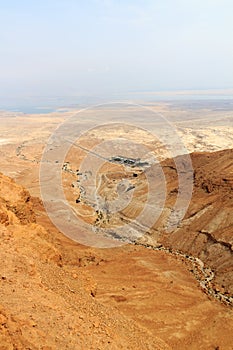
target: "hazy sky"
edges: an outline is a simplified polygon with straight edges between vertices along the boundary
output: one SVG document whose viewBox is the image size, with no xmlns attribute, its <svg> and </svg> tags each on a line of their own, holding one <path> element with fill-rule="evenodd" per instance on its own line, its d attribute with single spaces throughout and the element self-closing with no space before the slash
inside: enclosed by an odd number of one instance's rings
<svg viewBox="0 0 233 350">
<path fill-rule="evenodd" d="M 0 96 L 41 95 L 45 96 L 52 95 L 121 93 L 128 91 L 151 91 L 181 89 L 233 88 L 233 0 L 84 0 L 0 0 Z"/>
</svg>

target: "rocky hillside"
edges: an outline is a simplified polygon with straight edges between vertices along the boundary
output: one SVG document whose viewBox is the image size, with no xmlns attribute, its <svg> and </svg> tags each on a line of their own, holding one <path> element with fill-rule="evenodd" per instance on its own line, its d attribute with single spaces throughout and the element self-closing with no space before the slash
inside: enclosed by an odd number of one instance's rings
<svg viewBox="0 0 233 350">
<path fill-rule="evenodd" d="M 83 248 L 76 246 L 76 250 L 73 256 L 74 261 L 67 256 L 63 259 L 60 246 L 56 243 L 55 238 L 44 227 L 37 223 L 33 207 L 37 208 L 41 205 L 39 201 L 31 198 L 29 193 L 10 179 L 0 174 L 0 257 L 1 261 L 0 276 L 0 350 L 27 350 L 78 349 L 170 349 L 168 345 L 146 329 L 138 324 L 133 320 L 124 316 L 116 309 L 110 306 L 102 304 L 95 299 L 96 285 L 88 271 L 77 271 L 77 267 L 88 262 L 87 252 Z"/>
<path fill-rule="evenodd" d="M 215 289 L 224 291 L 228 294 L 233 294 L 233 217 L 232 213 L 233 207 L 233 150 L 226 150 L 212 153 L 195 153 L 191 155 L 194 171 L 194 187 L 192 199 L 188 210 L 184 219 L 173 233 L 169 234 L 165 234 L 162 225 L 155 228 L 160 231 L 159 240 L 167 246 L 198 257 L 214 271 L 215 275 L 213 283 Z M 164 171 L 166 175 L 168 190 L 168 203 L 172 203 L 177 186 L 174 164 L 169 160 L 164 163 Z"/>
</svg>

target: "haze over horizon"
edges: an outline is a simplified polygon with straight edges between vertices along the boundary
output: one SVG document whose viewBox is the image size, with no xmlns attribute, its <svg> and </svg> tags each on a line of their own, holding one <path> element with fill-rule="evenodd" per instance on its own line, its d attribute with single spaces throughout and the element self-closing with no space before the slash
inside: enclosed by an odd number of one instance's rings
<svg viewBox="0 0 233 350">
<path fill-rule="evenodd" d="M 229 0 L 206 0 L 142 1 L 90 0 L 86 2 L 70 0 L 53 0 L 36 2 L 10 0 L 1 4 L 0 19 L 1 32 L 0 61 L 1 66 L 0 81 L 0 96 L 18 98 L 36 95 L 47 96 L 94 95 L 111 93 L 122 94 L 132 91 L 148 91 L 198 89 L 232 89 L 233 65 L 233 47 L 232 43 L 233 31 L 233 3 Z"/>
</svg>

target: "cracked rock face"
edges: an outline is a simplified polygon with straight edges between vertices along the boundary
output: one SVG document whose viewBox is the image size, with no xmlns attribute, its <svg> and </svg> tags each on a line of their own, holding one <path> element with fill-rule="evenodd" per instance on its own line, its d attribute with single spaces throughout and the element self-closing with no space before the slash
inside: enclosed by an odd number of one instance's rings
<svg viewBox="0 0 233 350">
<path fill-rule="evenodd" d="M 232 214 L 233 204 L 233 183 L 232 179 L 233 173 L 233 150 L 227 150 L 214 153 L 201 153 L 192 155 L 192 159 L 194 170 L 194 190 L 192 199 L 189 208 L 183 221 L 179 227 L 172 234 L 164 236 L 162 229 L 160 235 L 160 241 L 172 247 L 184 251 L 200 258 L 215 271 L 215 281 L 217 288 L 223 289 L 229 294 L 233 295 L 233 252 L 232 248 L 233 240 L 233 218 Z M 167 177 L 172 177 L 172 172 L 167 168 Z M 171 191 L 173 186 L 170 182 Z"/>
</svg>

